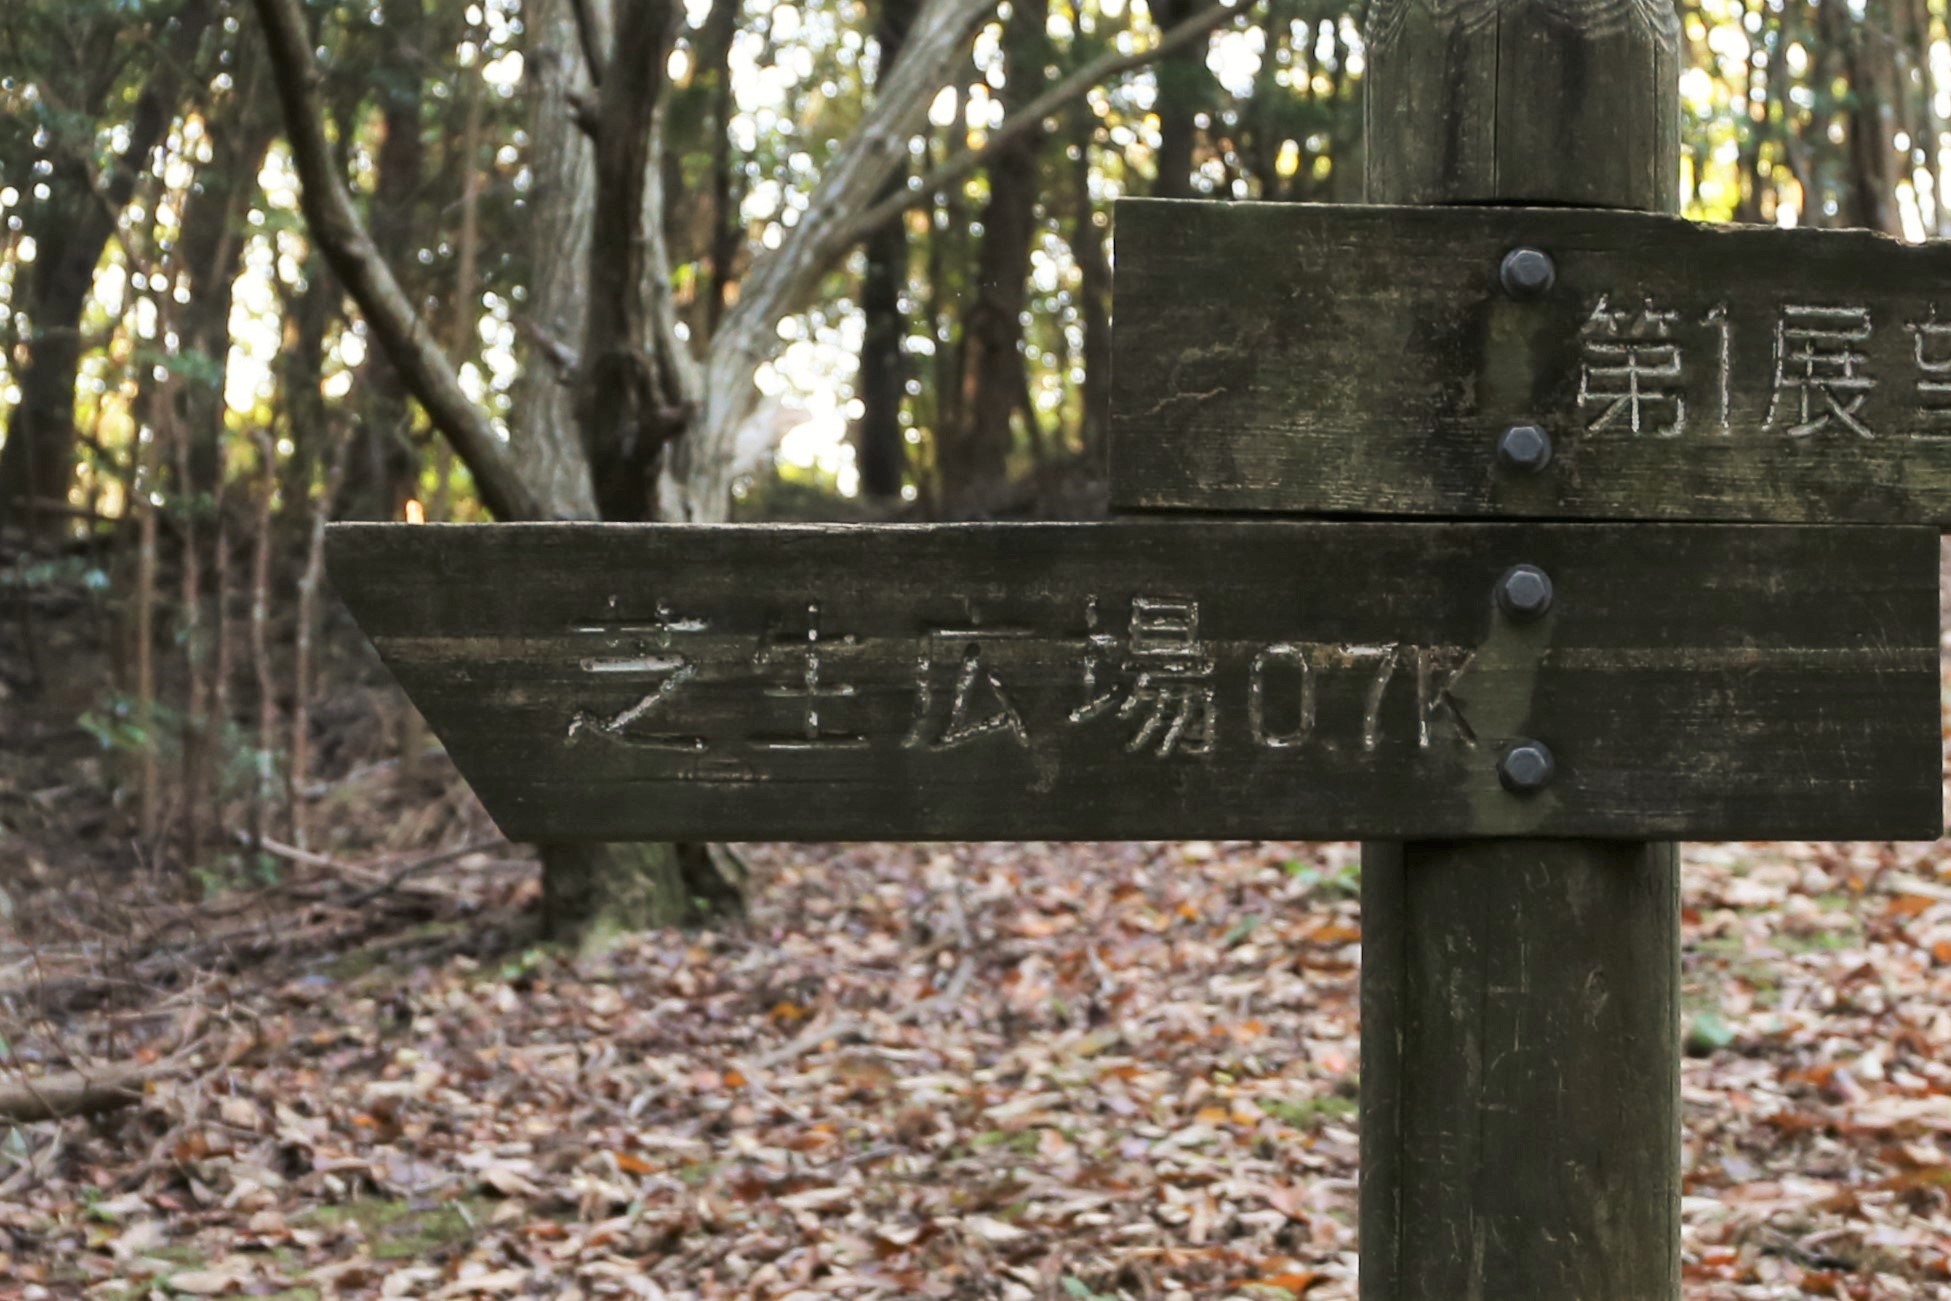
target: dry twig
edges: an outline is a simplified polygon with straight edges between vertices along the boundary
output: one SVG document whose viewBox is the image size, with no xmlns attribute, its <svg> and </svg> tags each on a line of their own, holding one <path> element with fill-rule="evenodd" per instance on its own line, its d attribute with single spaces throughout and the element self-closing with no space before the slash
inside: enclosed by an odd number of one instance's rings
<svg viewBox="0 0 1951 1301">
<path fill-rule="evenodd" d="M 33 1076 L 16 1076 L 12 1081 L 0 1082 L 0 1122 L 23 1124 L 105 1113 L 137 1102 L 149 1082 L 173 1075 L 193 1057 L 201 1042 L 186 1032 L 187 1041 L 173 1053 L 152 1063 L 119 1064 Z"/>
</svg>

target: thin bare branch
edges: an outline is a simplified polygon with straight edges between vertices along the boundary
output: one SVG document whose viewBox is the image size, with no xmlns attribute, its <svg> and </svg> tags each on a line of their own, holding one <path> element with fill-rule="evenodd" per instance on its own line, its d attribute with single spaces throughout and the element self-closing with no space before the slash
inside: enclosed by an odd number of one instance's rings
<svg viewBox="0 0 1951 1301">
<path fill-rule="evenodd" d="M 918 187 L 881 198 L 882 187 L 907 157 L 907 142 L 965 50 L 966 36 L 990 9 L 988 0 L 929 0 L 915 21 L 907 45 L 858 130 L 825 169 L 801 219 L 778 248 L 759 256 L 739 286 L 739 297 L 711 342 L 704 419 L 681 444 L 684 509 L 693 520 L 723 519 L 728 514 L 732 482 L 740 471 L 736 450 L 737 430 L 754 403 L 753 371 L 775 349 L 777 319 L 798 307 L 833 264 L 877 227 L 979 166 L 988 153 L 1017 138 L 1112 76 L 1150 62 L 1202 37 L 1244 9 L 1243 0 L 1217 4 L 1169 30 L 1147 51 L 1096 59 L 1057 84 L 991 136 L 984 148 L 950 158 Z"/>
<path fill-rule="evenodd" d="M 342 430 L 332 441 L 323 494 L 314 507 L 304 568 L 298 583 L 292 676 L 292 705 L 289 748 L 285 785 L 288 821 L 294 841 L 302 848 L 308 845 L 308 814 L 302 794 L 306 786 L 310 761 L 313 649 L 317 635 L 319 596 L 324 577 L 324 540 L 334 501 L 338 498 L 347 470 L 351 439 Z"/>
<path fill-rule="evenodd" d="M 826 165 L 797 225 L 788 230 L 780 246 L 757 256 L 712 341 L 706 375 L 703 419 L 677 447 L 685 512 L 694 520 L 724 519 L 730 509 L 732 483 L 737 474 L 737 430 L 755 402 L 754 369 L 777 349 L 777 320 L 808 297 L 819 280 L 860 238 L 848 232 L 852 215 L 869 206 L 908 159 L 909 140 L 923 127 L 929 106 L 967 56 L 972 32 L 994 9 L 994 0 L 926 0 L 912 25 L 900 58 L 894 62 L 858 127 Z"/>
<path fill-rule="evenodd" d="M 406 386 L 469 469 L 485 506 L 503 521 L 541 517 L 541 501 L 520 476 L 504 444 L 485 414 L 467 397 L 447 356 L 400 286 L 360 218 L 327 140 L 319 94 L 320 77 L 300 0 L 254 0 L 266 37 L 293 155 L 302 183 L 303 205 L 309 229 L 339 279 L 358 306 Z"/>
<path fill-rule="evenodd" d="M 27 1124 L 76 1116 L 98 1114 L 133 1104 L 140 1099 L 143 1085 L 153 1072 L 141 1067 L 120 1065 L 91 1072 L 62 1072 L 0 1084 L 0 1123 Z"/>
<path fill-rule="evenodd" d="M 1212 32 L 1230 17 L 1246 12 L 1243 0 L 1222 0 L 1164 33 L 1150 48 L 1128 54 L 1109 53 L 1080 67 L 990 133 L 981 148 L 966 149 L 944 161 L 914 185 L 889 196 L 856 216 L 842 229 L 849 245 L 970 175 L 999 150 L 1085 97 L 1090 90 L 1114 77 L 1149 64 Z"/>
<path fill-rule="evenodd" d="M 187 1064 L 201 1045 L 192 1038 L 167 1057 L 149 1064 L 121 1063 L 35 1076 L 20 1075 L 0 1081 L 0 1124 L 27 1124 L 116 1110 L 141 1100 L 145 1084 L 174 1074 Z"/>
</svg>

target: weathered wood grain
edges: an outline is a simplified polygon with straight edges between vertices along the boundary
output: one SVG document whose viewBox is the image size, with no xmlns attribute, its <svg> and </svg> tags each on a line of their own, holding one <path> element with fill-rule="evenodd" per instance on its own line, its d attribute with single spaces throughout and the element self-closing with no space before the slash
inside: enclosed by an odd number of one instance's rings
<svg viewBox="0 0 1951 1301">
<path fill-rule="evenodd" d="M 1371 200 L 1416 204 L 1526 201 L 1671 210 L 1676 206 L 1679 175 L 1679 21 L 1672 0 L 1371 0 L 1367 23 L 1368 61 L 1364 76 L 1366 179 Z"/>
<path fill-rule="evenodd" d="M 1113 501 L 1118 507 L 1446 516 L 1951 523 L 1951 242 L 1911 247 L 1869 232 L 1701 226 L 1656 214 L 1528 208 L 1380 208 L 1127 200 L 1118 205 L 1112 440 Z M 1499 263 L 1517 245 L 1550 253 L 1558 280 L 1541 299 L 1517 302 L 1499 286 Z M 1539 474 L 1504 469 L 1493 454 L 1500 432 L 1520 421 L 1541 424 L 1554 440 L 1553 461 Z"/>
<path fill-rule="evenodd" d="M 1471 840 L 1363 846 L 1362 1295 L 1372 1301 L 1465 1297 L 1651 1301 L 1677 1295 L 1679 1242 L 1678 967 L 1679 857 L 1672 842 Z"/>
<path fill-rule="evenodd" d="M 1643 838 L 1674 833 L 1647 820 L 1618 841 L 1433 841 L 1363 845 L 1361 1299 L 1416 1301 L 1437 1297 L 1529 1301 L 1677 1301 L 1680 1291 L 1678 854 L 1675 846 Z M 1375 203 L 1516 203 L 1676 210 L 1678 171 L 1677 19 L 1672 0 L 1378 0 L 1369 10 L 1367 197 Z M 1666 754 L 1684 754 L 1708 735 L 1699 719 L 1653 715 L 1644 722 Z M 1502 345 L 1485 348 L 1501 386 L 1534 381 Z M 1388 347 L 1390 384 L 1417 382 L 1405 344 Z M 1429 477 L 1421 454 L 1389 468 L 1409 485 Z M 1428 259 L 1397 272 L 1412 279 L 1430 271 Z"/>
<path fill-rule="evenodd" d="M 1492 835 L 1934 836 L 1938 831 L 1935 535 L 1926 530 L 1140 521 L 1099 525 L 839 526 L 336 526 L 327 544 L 334 583 L 505 832 L 526 839 L 768 838 L 819 839 L 1459 836 Z M 1527 799 L 1504 792 L 1495 773 L 1501 747 L 1518 735 L 1546 740 L 1563 769 L 1552 789 Z M 1538 564 L 1555 579 L 1557 604 L 1543 622 L 1518 624 L 1494 608 L 1492 585 L 1514 563 Z"/>
</svg>

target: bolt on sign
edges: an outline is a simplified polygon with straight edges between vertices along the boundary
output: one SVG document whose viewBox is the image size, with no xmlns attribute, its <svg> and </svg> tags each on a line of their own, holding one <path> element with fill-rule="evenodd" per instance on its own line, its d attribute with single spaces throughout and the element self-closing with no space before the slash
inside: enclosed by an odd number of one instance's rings
<svg viewBox="0 0 1951 1301">
<path fill-rule="evenodd" d="M 1941 322 L 1929 288 L 1945 254 L 1837 232 L 1714 231 L 1618 212 L 1322 207 L 1136 201 L 1120 204 L 1113 499 L 1138 515 L 1100 524 L 334 526 L 329 546 L 334 582 L 505 833 L 523 839 L 1443 838 L 1477 836 L 1736 838 L 1934 837 L 1940 832 L 1937 530 L 1951 505 L 1951 293 Z M 1558 518 L 1554 521 L 1172 520 L 1160 509 Z M 1275 271 L 1249 252 L 1277 245 L 1293 254 Z"/>
</svg>

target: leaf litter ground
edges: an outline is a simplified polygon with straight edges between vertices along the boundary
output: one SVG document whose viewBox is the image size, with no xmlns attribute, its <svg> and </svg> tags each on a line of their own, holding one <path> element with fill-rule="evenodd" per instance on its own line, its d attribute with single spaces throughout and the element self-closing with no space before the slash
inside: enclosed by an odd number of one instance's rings
<svg viewBox="0 0 1951 1301">
<path fill-rule="evenodd" d="M 279 951 L 242 945 L 134 1008 L 113 1001 L 25 1023 L 9 1036 L 10 1068 L 37 1071 L 62 1055 L 163 1057 L 189 1017 L 202 1026 L 193 1065 L 149 1085 L 138 1105 L 104 1118 L 22 1126 L 6 1134 L 0 1174 L 0 1297 L 99 1296 L 1323 1298 L 1352 1296 L 1355 1266 L 1359 915 L 1352 846 L 1196 844 L 745 847 L 767 884 L 750 922 L 726 934 L 650 934 L 582 960 L 522 940 L 533 869 L 478 851 L 364 905 L 364 917 L 337 916 L 342 880 L 300 876 L 251 901 L 257 926 L 291 938 Z M 1689 1297 L 1951 1296 L 1951 881 L 1930 846 L 1695 846 L 1687 864 L 1686 1266 Z M 9 963 L 12 1007 L 74 988 L 57 944 L 28 964 Z M 253 935 L 216 903 L 189 930 Z"/>
</svg>

